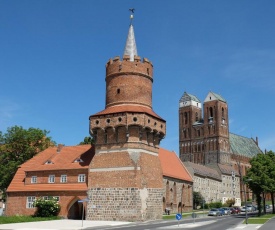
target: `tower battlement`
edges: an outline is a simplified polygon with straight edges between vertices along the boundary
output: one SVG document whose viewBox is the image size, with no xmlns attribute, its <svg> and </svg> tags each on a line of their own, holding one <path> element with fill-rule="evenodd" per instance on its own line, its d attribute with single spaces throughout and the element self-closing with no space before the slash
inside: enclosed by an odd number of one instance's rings
<svg viewBox="0 0 275 230">
<path fill-rule="evenodd" d="M 130 56 L 125 54 L 121 60 L 119 56 L 114 57 L 113 59 L 109 59 L 109 60 L 106 64 L 106 78 L 119 74 L 126 73 L 133 74 L 135 73 L 151 79 L 152 82 L 153 80 L 153 64 L 146 58 L 141 59 L 141 57 L 140 56 L 136 56 L 134 57 L 134 61 L 130 61 Z"/>
</svg>

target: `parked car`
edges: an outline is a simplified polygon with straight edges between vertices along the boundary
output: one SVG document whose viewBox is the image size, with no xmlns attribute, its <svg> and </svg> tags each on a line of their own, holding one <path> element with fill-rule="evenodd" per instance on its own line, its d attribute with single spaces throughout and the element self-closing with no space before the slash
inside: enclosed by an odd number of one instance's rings
<svg viewBox="0 0 275 230">
<path fill-rule="evenodd" d="M 243 205 L 240 209 L 241 212 L 246 212 L 246 207 L 244 206 Z"/>
<path fill-rule="evenodd" d="M 231 213 L 230 208 L 226 207 L 221 208 L 224 209 L 225 213 L 225 215 L 230 215 Z"/>
<path fill-rule="evenodd" d="M 271 209 L 271 206 L 270 205 L 266 205 L 266 209 Z"/>
<path fill-rule="evenodd" d="M 221 213 L 221 215 L 226 215 L 225 210 L 223 208 L 219 208 L 219 209 Z"/>
<path fill-rule="evenodd" d="M 237 214 L 241 213 L 241 208 L 239 207 L 233 207 L 236 211 Z"/>
<path fill-rule="evenodd" d="M 249 204 L 248 206 L 247 204 L 247 211 L 250 212 L 256 211 L 258 209 L 254 206 Z"/>
<path fill-rule="evenodd" d="M 213 208 L 208 212 L 208 216 L 221 216 L 222 215 L 220 210 L 216 208 Z"/>
<path fill-rule="evenodd" d="M 239 214 L 240 213 L 240 209 L 236 207 L 231 207 L 230 210 L 231 214 Z"/>
</svg>

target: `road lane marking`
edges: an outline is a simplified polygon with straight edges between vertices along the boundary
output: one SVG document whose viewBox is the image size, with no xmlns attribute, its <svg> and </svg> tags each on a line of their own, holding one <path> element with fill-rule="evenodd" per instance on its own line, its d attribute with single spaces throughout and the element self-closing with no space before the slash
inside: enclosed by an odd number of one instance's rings
<svg viewBox="0 0 275 230">
<path fill-rule="evenodd" d="M 214 220 L 211 220 L 213 221 L 204 221 L 192 223 L 181 224 L 177 225 L 176 223 L 176 225 L 172 225 L 163 227 L 159 227 L 156 229 L 172 229 L 187 228 L 193 228 L 205 225 L 211 224 L 218 221 Z"/>
</svg>

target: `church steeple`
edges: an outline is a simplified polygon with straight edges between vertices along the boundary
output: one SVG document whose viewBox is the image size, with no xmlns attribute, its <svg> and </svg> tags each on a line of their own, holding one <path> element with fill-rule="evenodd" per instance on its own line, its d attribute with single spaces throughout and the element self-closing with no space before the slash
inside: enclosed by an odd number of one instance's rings
<svg viewBox="0 0 275 230">
<path fill-rule="evenodd" d="M 130 17 L 131 21 L 129 29 L 128 34 L 124 51 L 124 55 L 129 55 L 130 57 L 130 61 L 134 61 L 134 56 L 137 56 L 137 49 L 135 40 L 133 24 L 132 23 L 133 19 L 133 15 L 132 13 Z M 133 13 L 134 13 L 134 9 L 128 9 Z"/>
</svg>

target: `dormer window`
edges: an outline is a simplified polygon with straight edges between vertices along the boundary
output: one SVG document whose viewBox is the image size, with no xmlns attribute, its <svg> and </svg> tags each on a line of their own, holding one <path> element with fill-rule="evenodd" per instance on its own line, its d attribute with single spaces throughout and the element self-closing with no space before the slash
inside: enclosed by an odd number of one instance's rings
<svg viewBox="0 0 275 230">
<path fill-rule="evenodd" d="M 77 158 L 74 162 L 77 163 L 82 162 L 84 161 L 80 158 Z"/>
<path fill-rule="evenodd" d="M 47 164 L 52 164 L 54 163 L 50 160 L 48 160 L 44 163 Z"/>
</svg>

